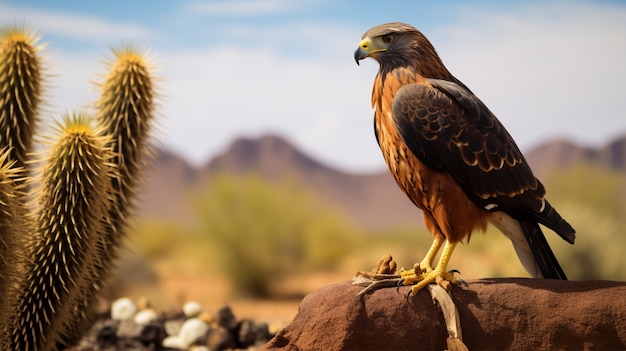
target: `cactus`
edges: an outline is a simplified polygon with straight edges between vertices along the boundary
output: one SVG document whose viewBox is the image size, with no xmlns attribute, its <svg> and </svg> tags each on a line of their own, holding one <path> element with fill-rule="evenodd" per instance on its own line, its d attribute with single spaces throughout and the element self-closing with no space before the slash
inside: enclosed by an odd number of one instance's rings
<svg viewBox="0 0 626 351">
<path fill-rule="evenodd" d="M 37 213 L 36 230 L 31 246 L 31 260 L 26 269 L 26 280 L 20 287 L 17 309 L 10 320 L 10 350 L 42 350 L 51 349 L 62 339 L 65 328 L 72 316 L 73 306 L 70 302 L 78 296 L 84 295 L 83 282 L 89 275 L 90 262 L 96 258 L 97 242 L 103 231 L 102 215 L 109 209 L 111 167 L 108 162 L 112 155 L 110 149 L 106 148 L 107 140 L 99 130 L 92 129 L 84 116 L 65 117 L 61 129 L 61 136 L 50 152 L 42 174 Z"/>
<path fill-rule="evenodd" d="M 32 144 L 38 119 L 43 78 L 35 34 L 18 26 L 0 30 L 0 157 L 0 350 L 46 350 L 62 348 L 76 340 L 85 327 L 99 289 L 119 251 L 131 211 L 144 155 L 148 153 L 148 138 L 154 114 L 154 92 L 150 68 L 144 56 L 131 48 L 115 51 L 110 72 L 102 86 L 102 95 L 96 105 L 98 109 L 95 129 L 84 115 L 67 116 L 56 126 L 60 136 L 47 155 L 38 163 L 28 159 L 34 148 Z M 24 165 L 43 164 L 43 169 L 37 178 L 25 171 Z M 29 197 L 36 205 L 28 206 Z"/>
<path fill-rule="evenodd" d="M 154 116 L 154 105 L 155 93 L 152 82 L 151 73 L 152 69 L 144 55 L 130 47 L 113 51 L 115 59 L 109 63 L 109 72 L 101 86 L 101 94 L 97 106 L 97 122 L 110 137 L 109 145 L 113 152 L 113 157 L 109 160 L 116 168 L 117 176 L 110 179 L 113 192 L 112 204 L 105 217 L 106 221 L 104 235 L 98 244 L 99 259 L 92 262 L 93 284 L 98 287 L 111 269 L 122 245 L 129 217 L 134 209 L 135 192 L 139 184 L 141 167 L 144 161 L 144 156 L 149 153 L 147 142 Z M 90 318 L 88 307 L 93 305 L 97 296 L 95 288 L 81 300 L 74 302 L 77 307 L 73 325 L 69 327 L 68 344 L 74 343 L 80 334 L 83 320 Z"/>
<path fill-rule="evenodd" d="M 148 138 L 154 116 L 154 105 L 155 93 L 151 76 L 152 69 L 145 56 L 129 46 L 120 50 L 113 50 L 115 59 L 112 63 L 107 77 L 101 87 L 101 95 L 97 105 L 97 121 L 111 137 L 110 145 L 115 155 L 111 161 L 118 169 L 118 177 L 111 180 L 115 196 L 114 203 L 110 210 L 107 234 L 107 238 L 103 242 L 103 250 L 106 254 L 105 261 L 116 256 L 127 224 L 127 217 L 133 212 L 135 195 L 140 177 L 139 173 L 144 161 L 144 155 L 148 153 Z"/>
<path fill-rule="evenodd" d="M 101 95 L 97 105 L 98 113 L 97 118 L 99 123 L 112 138 L 111 144 L 116 155 L 113 163 L 119 167 L 120 177 L 114 182 L 119 193 L 120 211 L 125 212 L 121 207 L 132 209 L 132 202 L 137 182 L 137 174 L 142 164 L 144 156 L 147 150 L 147 139 L 149 135 L 154 117 L 154 107 L 155 92 L 151 76 L 152 68 L 146 58 L 146 54 L 142 54 L 132 47 L 127 47 L 119 50 L 113 49 L 115 59 L 111 64 L 108 75 L 101 87 Z"/>
<path fill-rule="evenodd" d="M 16 176 L 20 177 L 24 175 L 28 154 L 32 149 L 32 142 L 35 129 L 38 123 L 38 112 L 41 102 L 43 76 L 41 72 L 42 66 L 40 55 L 44 45 L 37 46 L 39 38 L 34 31 L 26 30 L 23 26 L 14 25 L 5 27 L 0 30 L 0 93 L 3 99 L 0 103 L 0 145 L 7 147 L 10 153 L 9 159 L 15 161 L 15 167 L 21 168 L 21 172 L 15 172 Z"/>
<path fill-rule="evenodd" d="M 25 240 L 29 232 L 26 218 L 27 210 L 22 201 L 25 197 L 23 183 L 16 180 L 23 169 L 14 166 L 15 161 L 11 160 L 9 151 L 5 149 L 0 154 L 0 297 L 0 321 L 6 320 L 10 307 L 15 304 L 15 293 L 12 282 L 18 279 L 21 270 Z"/>
</svg>

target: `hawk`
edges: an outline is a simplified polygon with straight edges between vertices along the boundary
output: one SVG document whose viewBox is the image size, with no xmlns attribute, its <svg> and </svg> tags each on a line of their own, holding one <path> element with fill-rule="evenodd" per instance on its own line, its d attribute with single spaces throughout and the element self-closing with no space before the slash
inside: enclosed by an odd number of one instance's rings
<svg viewBox="0 0 626 351">
<path fill-rule="evenodd" d="M 535 176 L 513 139 L 498 119 L 470 89 L 450 73 L 427 38 L 411 25 L 395 22 L 373 27 L 364 34 L 354 54 L 356 62 L 369 57 L 376 60 L 380 67 L 373 86 L 372 101 L 376 139 L 391 173 L 399 186 L 413 203 L 422 210 L 425 224 L 434 240 L 424 259 L 412 269 L 401 273 L 403 285 L 412 285 L 410 294 L 414 294 L 430 283 L 446 281 L 456 284 L 463 282 L 445 269 L 457 243 L 469 239 L 474 231 L 485 230 L 489 222 L 510 239 L 524 268 L 535 278 L 567 279 L 538 224 L 545 225 L 573 245 L 576 232 L 546 200 L 544 186 Z M 433 261 L 441 249 L 441 256 L 436 266 Z"/>
</svg>

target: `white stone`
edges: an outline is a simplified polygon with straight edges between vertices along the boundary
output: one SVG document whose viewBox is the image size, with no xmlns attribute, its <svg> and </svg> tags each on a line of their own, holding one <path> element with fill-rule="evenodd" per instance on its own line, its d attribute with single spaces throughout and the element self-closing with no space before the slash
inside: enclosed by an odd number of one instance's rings
<svg viewBox="0 0 626 351">
<path fill-rule="evenodd" d="M 194 301 L 189 301 L 184 304 L 182 308 L 183 312 L 187 318 L 191 318 L 199 316 L 203 311 L 203 308 L 198 302 Z"/>
<path fill-rule="evenodd" d="M 146 309 L 136 313 L 134 317 L 134 320 L 136 324 L 144 326 L 157 319 L 158 317 L 157 313 L 152 309 Z"/>
<path fill-rule="evenodd" d="M 185 349 L 195 342 L 206 333 L 209 329 L 209 325 L 203 321 L 197 318 L 192 318 L 185 321 L 181 327 L 178 337 Z"/>
<path fill-rule="evenodd" d="M 137 307 L 133 301 L 129 298 L 126 297 L 115 300 L 112 304 L 111 307 L 111 319 L 116 320 L 126 320 L 130 319 L 134 316 L 137 311 Z"/>
<path fill-rule="evenodd" d="M 168 348 L 173 348 L 184 349 L 186 348 L 178 336 L 169 336 L 162 340 L 162 346 Z"/>
</svg>

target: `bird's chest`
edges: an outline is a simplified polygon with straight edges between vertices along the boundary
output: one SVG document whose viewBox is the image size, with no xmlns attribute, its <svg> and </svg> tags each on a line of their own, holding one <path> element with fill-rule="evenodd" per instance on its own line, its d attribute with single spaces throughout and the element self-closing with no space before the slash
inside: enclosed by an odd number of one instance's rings
<svg viewBox="0 0 626 351">
<path fill-rule="evenodd" d="M 408 148 L 403 141 L 394 124 L 392 114 L 393 99 L 398 89 L 404 85 L 421 82 L 423 78 L 415 75 L 413 71 L 406 69 L 397 69 L 384 79 L 382 75 L 378 75 L 375 81 L 372 99 L 372 104 L 375 110 L 375 130 L 381 151 L 391 173 L 399 186 L 416 206 L 423 210 L 431 210 L 436 202 L 436 193 L 442 188 L 438 182 L 438 178 L 434 172 L 420 161 Z"/>
<path fill-rule="evenodd" d="M 416 206 L 422 209 L 429 209 L 429 202 L 428 195 L 432 188 L 431 184 L 430 170 L 418 159 L 412 153 L 403 142 L 393 123 L 391 112 L 385 112 L 392 109 L 381 106 L 376 110 L 375 117 L 375 130 L 380 148 L 384 159 L 391 173 L 399 186 Z"/>
</svg>

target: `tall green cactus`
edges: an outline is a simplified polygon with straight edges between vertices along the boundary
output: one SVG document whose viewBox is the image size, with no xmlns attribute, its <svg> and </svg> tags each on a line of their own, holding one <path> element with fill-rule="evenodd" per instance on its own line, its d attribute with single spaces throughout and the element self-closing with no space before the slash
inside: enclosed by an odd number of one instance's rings
<svg viewBox="0 0 626 351">
<path fill-rule="evenodd" d="M 24 256 L 25 241 L 30 231 L 28 226 L 30 222 L 25 218 L 28 212 L 23 200 L 25 196 L 23 183 L 16 180 L 22 172 L 21 168 L 14 167 L 15 161 L 10 159 L 10 154 L 5 148 L 0 154 L 0 297 L 0 321 L 6 320 L 11 306 L 15 304 L 16 293 L 12 283 L 19 279 Z M 4 324 L 0 323 L 0 333 L 5 333 L 2 329 Z"/>
<path fill-rule="evenodd" d="M 108 210 L 112 169 L 108 162 L 112 155 L 111 150 L 106 147 L 108 141 L 101 131 L 92 129 L 85 117 L 79 115 L 72 118 L 65 117 L 61 130 L 61 136 L 48 155 L 42 174 L 37 213 L 37 226 L 32 244 L 30 261 L 26 269 L 26 280 L 20 287 L 17 308 L 10 321 L 10 350 L 43 350 L 54 349 L 57 342 L 61 341 L 65 328 L 69 323 L 73 314 L 72 300 L 85 294 L 82 283 L 89 274 L 90 265 L 97 255 L 97 243 L 103 232 L 102 214 Z"/>
<path fill-rule="evenodd" d="M 38 111 L 41 104 L 42 80 L 40 53 L 43 47 L 36 44 L 39 40 L 34 31 L 28 30 L 22 25 L 11 25 L 0 28 L 0 206 L 0 334 L 0 341 L 5 333 L 7 316 L 10 307 L 14 305 L 14 292 L 15 283 L 22 275 L 22 264 L 25 260 L 25 240 L 31 232 L 28 226 L 33 222 L 26 219 L 28 212 L 26 208 L 27 197 L 24 185 L 27 181 L 25 168 L 28 154 L 31 150 L 34 131 L 38 121 Z"/>
<path fill-rule="evenodd" d="M 109 71 L 104 82 L 100 84 L 100 98 L 96 104 L 98 124 L 110 138 L 109 145 L 114 154 L 110 161 L 116 167 L 116 177 L 111 178 L 111 185 L 113 193 L 112 204 L 104 218 L 106 222 L 103 236 L 98 244 L 99 259 L 92 262 L 93 266 L 90 270 L 94 272 L 90 286 L 101 287 L 103 280 L 114 267 L 114 260 L 118 257 L 128 225 L 128 220 L 134 209 L 134 202 L 141 179 L 141 170 L 145 156 L 149 154 L 149 137 L 154 117 L 156 92 L 153 85 L 152 68 L 145 55 L 130 46 L 119 50 L 113 50 L 114 59 L 108 63 Z M 68 329 L 67 343 L 71 344 L 77 340 L 90 318 L 89 306 L 93 306 L 98 292 L 93 288 L 90 293 L 83 296 L 81 300 L 73 302 L 76 307 L 73 323 Z"/>
<path fill-rule="evenodd" d="M 97 127 L 93 128 L 85 115 L 65 117 L 57 128 L 61 134 L 49 153 L 42 161 L 43 166 L 37 187 L 31 175 L 24 170 L 24 165 L 39 164 L 26 159 L 32 152 L 38 109 L 41 104 L 42 77 L 36 37 L 21 26 L 0 31 L 0 151 L 0 201 L 0 350 L 48 350 L 60 348 L 77 340 L 85 326 L 84 322 L 94 305 L 99 288 L 111 269 L 121 247 L 138 185 L 144 156 L 148 153 L 148 141 L 155 109 L 152 70 L 144 55 L 131 48 L 115 50 L 109 73 L 102 87 L 102 94 L 97 103 Z M 27 206 L 27 199 L 35 197 L 37 206 Z"/>
<path fill-rule="evenodd" d="M 15 167 L 21 167 L 22 171 L 15 176 L 22 176 L 28 159 L 28 153 L 32 151 L 33 136 L 38 122 L 38 114 L 42 98 L 43 79 L 41 57 L 40 53 L 44 46 L 37 45 L 39 38 L 34 31 L 26 30 L 23 25 L 12 25 L 0 29 L 0 91 L 3 99 L 0 103 L 0 145 L 7 147 L 10 153 L 10 159 L 15 161 Z"/>
<path fill-rule="evenodd" d="M 114 258 L 121 243 L 127 222 L 127 218 L 133 211 L 137 188 L 141 178 L 140 173 L 144 161 L 144 157 L 148 152 L 148 139 L 153 124 L 155 105 L 154 101 L 156 96 L 153 84 L 152 69 L 145 55 L 130 47 L 112 51 L 116 59 L 111 64 L 109 72 L 104 82 L 101 86 L 101 95 L 97 104 L 97 121 L 111 137 L 110 145 L 115 155 L 111 162 L 118 168 L 118 177 L 111 180 L 115 196 L 114 204 L 109 215 L 108 232 L 103 248 L 107 258 Z"/>
</svg>

